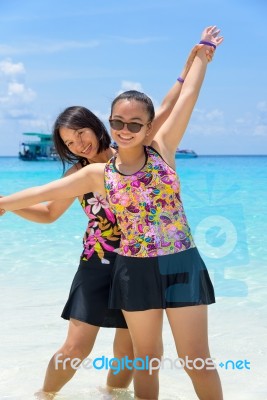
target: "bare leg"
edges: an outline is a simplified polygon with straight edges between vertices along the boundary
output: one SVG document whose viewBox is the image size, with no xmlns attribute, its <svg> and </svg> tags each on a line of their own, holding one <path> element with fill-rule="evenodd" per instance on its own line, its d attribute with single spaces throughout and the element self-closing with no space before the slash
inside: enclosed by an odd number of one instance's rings
<svg viewBox="0 0 267 400">
<path fill-rule="evenodd" d="M 39 399 L 53 399 L 54 395 L 74 376 L 76 369 L 71 366 L 70 361 L 74 358 L 80 359 L 81 361 L 85 359 L 92 350 L 99 329 L 100 328 L 74 319 L 70 319 L 67 338 L 64 344 L 54 355 L 51 359 L 48 365 L 42 390 L 34 395 Z"/>
<path fill-rule="evenodd" d="M 161 359 L 163 353 L 162 334 L 163 310 L 160 309 L 152 310 L 131 312 L 123 311 L 132 339 L 135 358 L 140 358 L 144 361 L 148 356 L 149 359 L 154 358 Z M 136 398 L 141 399 L 151 399 L 155 400 L 158 399 L 159 386 L 158 377 L 158 370 L 154 370 L 150 375 L 148 370 L 134 369 L 134 389 Z"/>
<path fill-rule="evenodd" d="M 172 331 L 179 357 L 185 360 L 187 355 L 188 360 L 195 360 L 199 358 L 205 360 L 210 357 L 208 342 L 207 313 L 207 305 L 200 305 L 198 306 L 193 306 L 177 308 L 168 308 L 166 311 Z M 193 364 L 189 364 L 189 368 L 185 367 L 185 369 L 192 381 L 197 395 L 200 400 L 222 400 L 223 398 L 222 390 L 219 376 L 216 369 L 207 370 L 206 365 L 201 369 L 197 369 L 201 364 L 201 360 L 200 362 L 196 362 L 197 368 L 191 368 Z"/>
<path fill-rule="evenodd" d="M 127 356 L 132 361 L 134 357 L 133 352 L 133 347 L 131 337 L 128 329 L 123 329 L 117 328 L 116 331 L 114 340 L 113 345 L 113 349 L 114 357 L 120 360 Z M 125 368 L 115 375 L 113 370 L 109 370 L 107 381 L 107 386 L 109 389 L 118 388 L 127 388 L 132 380 L 133 375 L 133 371 L 128 368 Z M 116 362 L 113 363 L 116 365 Z"/>
</svg>

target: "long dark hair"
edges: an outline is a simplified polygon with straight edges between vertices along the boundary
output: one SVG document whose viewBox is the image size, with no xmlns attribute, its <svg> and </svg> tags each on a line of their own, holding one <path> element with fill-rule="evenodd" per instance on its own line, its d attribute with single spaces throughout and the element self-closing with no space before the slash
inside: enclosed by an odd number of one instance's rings
<svg viewBox="0 0 267 400">
<path fill-rule="evenodd" d="M 153 121 L 155 114 L 154 106 L 151 99 L 145 94 L 141 92 L 134 90 L 130 90 L 122 93 L 116 97 L 113 101 L 111 105 L 111 114 L 112 116 L 113 109 L 116 103 L 121 100 L 130 100 L 128 101 L 134 100 L 142 103 L 144 106 L 146 110 L 149 117 L 149 121 Z"/>
<path fill-rule="evenodd" d="M 108 149 L 111 143 L 111 139 L 105 126 L 99 118 L 87 108 L 80 106 L 74 106 L 66 108 L 62 113 L 60 113 L 55 122 L 53 128 L 53 139 L 56 151 L 61 159 L 63 166 L 63 171 L 65 171 L 66 162 L 67 163 L 73 164 L 77 162 L 82 162 L 83 158 L 72 153 L 63 141 L 60 135 L 60 128 L 64 127 L 77 130 L 77 129 L 88 128 L 92 129 L 96 135 L 99 145 L 97 153 L 98 154 L 107 149 Z"/>
</svg>

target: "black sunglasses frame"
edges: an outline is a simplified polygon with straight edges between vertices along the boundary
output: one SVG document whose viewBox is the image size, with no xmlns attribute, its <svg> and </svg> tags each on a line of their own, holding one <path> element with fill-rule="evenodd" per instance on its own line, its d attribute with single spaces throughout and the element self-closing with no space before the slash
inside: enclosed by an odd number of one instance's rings
<svg viewBox="0 0 267 400">
<path fill-rule="evenodd" d="M 111 128 L 118 131 L 122 130 L 126 124 L 127 129 L 132 133 L 138 133 L 146 124 L 142 124 L 135 122 L 131 122 L 127 123 L 122 121 L 118 119 L 109 119 L 109 123 Z M 117 124 L 119 123 L 119 126 L 114 126 L 114 123 Z"/>
</svg>

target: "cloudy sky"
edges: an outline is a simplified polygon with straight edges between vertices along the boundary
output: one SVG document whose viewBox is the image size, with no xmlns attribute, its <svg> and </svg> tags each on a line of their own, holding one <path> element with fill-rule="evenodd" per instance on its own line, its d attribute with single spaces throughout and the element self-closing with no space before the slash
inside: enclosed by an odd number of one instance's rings
<svg viewBox="0 0 267 400">
<path fill-rule="evenodd" d="M 223 44 L 217 51 L 213 61 L 209 66 L 202 90 L 181 147 L 192 148 L 200 154 L 267 154 L 267 30 L 266 26 L 267 4 L 266 0 L 225 0 L 221 2 L 190 0 L 185 1 L 173 0 L 78 0 L 74 1 L 28 0 L 0 0 L 0 155 L 17 155 L 23 132 L 50 132 L 54 119 L 66 107 L 72 105 L 83 105 L 94 111 L 106 124 L 111 101 L 119 91 L 135 88 L 149 94 L 157 107 L 178 76 L 190 49 L 199 39 L 203 27 L 215 24 L 220 27 L 225 40 Z"/>
</svg>

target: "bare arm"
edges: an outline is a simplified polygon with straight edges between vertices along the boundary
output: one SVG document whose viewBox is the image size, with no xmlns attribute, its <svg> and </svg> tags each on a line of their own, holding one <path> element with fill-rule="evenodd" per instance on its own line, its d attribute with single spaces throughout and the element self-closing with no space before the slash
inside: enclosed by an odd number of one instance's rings
<svg viewBox="0 0 267 400">
<path fill-rule="evenodd" d="M 82 195 L 89 192 L 96 191 L 105 196 L 104 181 L 104 168 L 105 164 L 90 164 L 77 172 L 77 173 L 71 175 L 44 185 L 27 189 L 5 197 L 0 198 L 0 208 L 6 211 L 12 211 L 21 209 L 45 201 L 67 199 Z"/>
<path fill-rule="evenodd" d="M 57 220 L 71 205 L 74 202 L 75 198 L 70 199 L 63 199 L 56 201 L 47 202 L 46 204 L 37 204 L 30 207 L 24 208 L 20 210 L 14 210 L 13 213 L 27 220 L 38 223 L 51 223 Z"/>
<path fill-rule="evenodd" d="M 51 201 L 46 203 L 42 203 L 18 210 L 14 210 L 13 213 L 23 218 L 33 222 L 40 223 L 51 223 L 58 219 L 71 205 L 74 202 L 75 198 L 71 198 L 69 199 L 63 199 L 56 201 Z M 73 165 L 65 174 L 64 176 L 69 176 L 74 173 L 78 171 L 78 165 Z M 0 210 L 0 216 L 2 215 Z"/>
<path fill-rule="evenodd" d="M 155 113 L 155 117 L 153 121 L 152 129 L 145 143 L 145 144 L 149 145 L 152 141 L 157 132 L 161 126 L 169 116 L 175 104 L 178 99 L 181 92 L 182 86 L 181 82 L 177 81 L 175 83 L 164 98 L 159 108 Z M 198 45 L 193 47 L 190 53 L 180 76 L 184 81 L 186 77 L 195 57 L 197 53 Z"/>
<path fill-rule="evenodd" d="M 172 163 L 176 149 L 182 138 L 187 126 L 198 97 L 205 75 L 208 62 L 207 58 L 205 55 L 205 46 L 201 45 L 186 78 L 180 95 L 169 117 L 165 122 L 157 133 L 153 142 L 152 145 L 159 150 L 167 162 L 171 162 Z M 223 38 L 216 38 L 217 45 L 222 42 Z M 214 30 L 217 27 L 210 27 L 206 29 Z"/>
<path fill-rule="evenodd" d="M 146 145 L 150 145 L 154 137 L 162 125 L 166 120 L 170 114 L 180 95 L 182 88 L 182 83 L 177 80 L 164 98 L 159 108 L 156 112 L 151 131 L 148 137 L 145 142 Z M 178 76 L 184 80 L 185 80 L 188 73 L 197 54 L 197 51 L 202 47 L 197 44 L 192 48 L 190 52 L 180 75 Z M 215 49 L 211 46 L 206 48 L 206 56 L 209 63 L 212 59 L 214 54 Z M 207 41 L 211 41 L 211 36 L 207 28 L 201 33 L 201 40 Z M 219 34 L 219 29 L 213 32 L 212 40 L 214 40 Z"/>
</svg>

